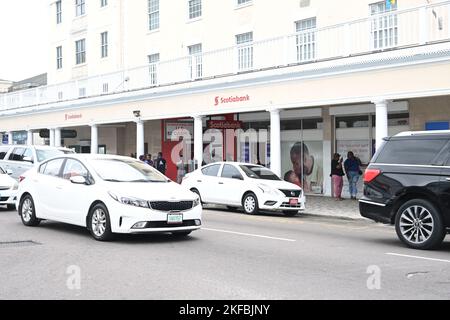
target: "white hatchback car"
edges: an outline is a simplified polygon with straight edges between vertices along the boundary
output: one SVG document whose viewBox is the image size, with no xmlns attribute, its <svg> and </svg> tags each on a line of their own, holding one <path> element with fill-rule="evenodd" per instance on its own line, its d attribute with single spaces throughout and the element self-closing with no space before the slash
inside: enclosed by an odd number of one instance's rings
<svg viewBox="0 0 450 320">
<path fill-rule="evenodd" d="M 3 170 L 0 166 L 0 205 L 6 205 L 9 210 L 16 210 L 15 204 L 18 190 L 18 184 L 16 180 L 10 177 L 12 173 L 11 170 Z"/>
<path fill-rule="evenodd" d="M 202 226 L 202 207 L 198 196 L 173 182 L 150 166 L 138 160 L 126 157 L 101 155 L 65 155 L 45 161 L 37 167 L 32 169 L 20 178 L 17 207 L 24 226 L 37 226 L 42 219 L 46 219 L 86 227 L 96 240 L 105 241 L 110 239 L 114 233 L 137 233 L 168 232 L 180 236 L 186 236 Z"/>
<path fill-rule="evenodd" d="M 259 210 L 282 211 L 285 215 L 292 216 L 305 209 L 305 197 L 301 188 L 294 184 L 282 180 L 270 170 L 261 166 L 243 163 L 227 162 L 217 162 L 203 167 L 187 175 L 181 184 L 199 195 L 203 203 L 209 203 L 225 205 L 230 209 L 235 209 L 241 206 L 247 214 L 257 214 Z"/>
</svg>

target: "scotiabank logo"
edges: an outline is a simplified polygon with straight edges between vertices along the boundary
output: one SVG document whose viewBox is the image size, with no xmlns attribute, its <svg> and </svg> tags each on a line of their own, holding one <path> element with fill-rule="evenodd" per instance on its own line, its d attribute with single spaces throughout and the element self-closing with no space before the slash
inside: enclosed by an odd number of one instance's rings
<svg viewBox="0 0 450 320">
<path fill-rule="evenodd" d="M 68 120 L 80 119 L 82 118 L 82 114 L 65 114 L 65 118 L 66 122 Z"/>
<path fill-rule="evenodd" d="M 224 104 L 241 102 L 245 102 L 250 101 L 250 96 L 248 95 L 244 95 L 246 96 L 236 96 L 224 97 L 216 96 L 215 99 L 215 104 L 213 105 L 217 106 L 220 104 Z"/>
</svg>

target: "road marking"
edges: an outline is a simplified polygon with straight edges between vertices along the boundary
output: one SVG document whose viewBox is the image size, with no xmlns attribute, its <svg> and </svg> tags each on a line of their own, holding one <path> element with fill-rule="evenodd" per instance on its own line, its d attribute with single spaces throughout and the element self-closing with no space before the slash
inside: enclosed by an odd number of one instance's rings
<svg viewBox="0 0 450 320">
<path fill-rule="evenodd" d="M 450 263 L 450 260 L 440 259 L 431 258 L 418 256 L 414 256 L 401 254 L 391 253 L 386 253 L 386 255 L 395 256 L 410 258 L 426 260 L 440 262 Z"/>
<path fill-rule="evenodd" d="M 225 230 L 214 229 L 206 228 L 202 228 L 202 230 L 217 232 L 223 233 L 234 234 L 239 235 L 252 237 L 263 238 L 267 239 L 283 241 L 292 242 L 296 242 L 297 240 L 283 238 L 273 237 L 261 235 L 245 233 L 231 231 Z"/>
</svg>

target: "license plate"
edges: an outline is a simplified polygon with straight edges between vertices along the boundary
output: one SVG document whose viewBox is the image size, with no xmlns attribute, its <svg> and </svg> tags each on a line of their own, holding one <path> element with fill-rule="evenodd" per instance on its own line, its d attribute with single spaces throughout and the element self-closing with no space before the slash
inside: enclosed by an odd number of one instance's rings
<svg viewBox="0 0 450 320">
<path fill-rule="evenodd" d="M 183 222 L 183 215 L 181 214 L 168 214 L 167 219 L 167 223 L 170 224 L 182 224 Z"/>
<path fill-rule="evenodd" d="M 299 202 L 299 200 L 297 199 L 290 199 L 290 202 L 289 202 L 291 206 L 297 206 Z"/>
</svg>

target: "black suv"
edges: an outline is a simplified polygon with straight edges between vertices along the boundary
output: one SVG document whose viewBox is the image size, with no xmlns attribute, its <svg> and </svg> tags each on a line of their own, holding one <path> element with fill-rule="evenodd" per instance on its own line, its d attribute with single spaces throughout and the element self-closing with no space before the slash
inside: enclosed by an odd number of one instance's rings
<svg viewBox="0 0 450 320">
<path fill-rule="evenodd" d="M 395 225 L 398 238 L 408 246 L 417 249 L 431 249 L 440 245 L 446 234 L 450 232 L 450 131 L 408 132 L 386 139 L 373 158 L 364 175 L 364 196 L 359 203 L 361 216 L 377 221 L 378 222 Z"/>
</svg>

